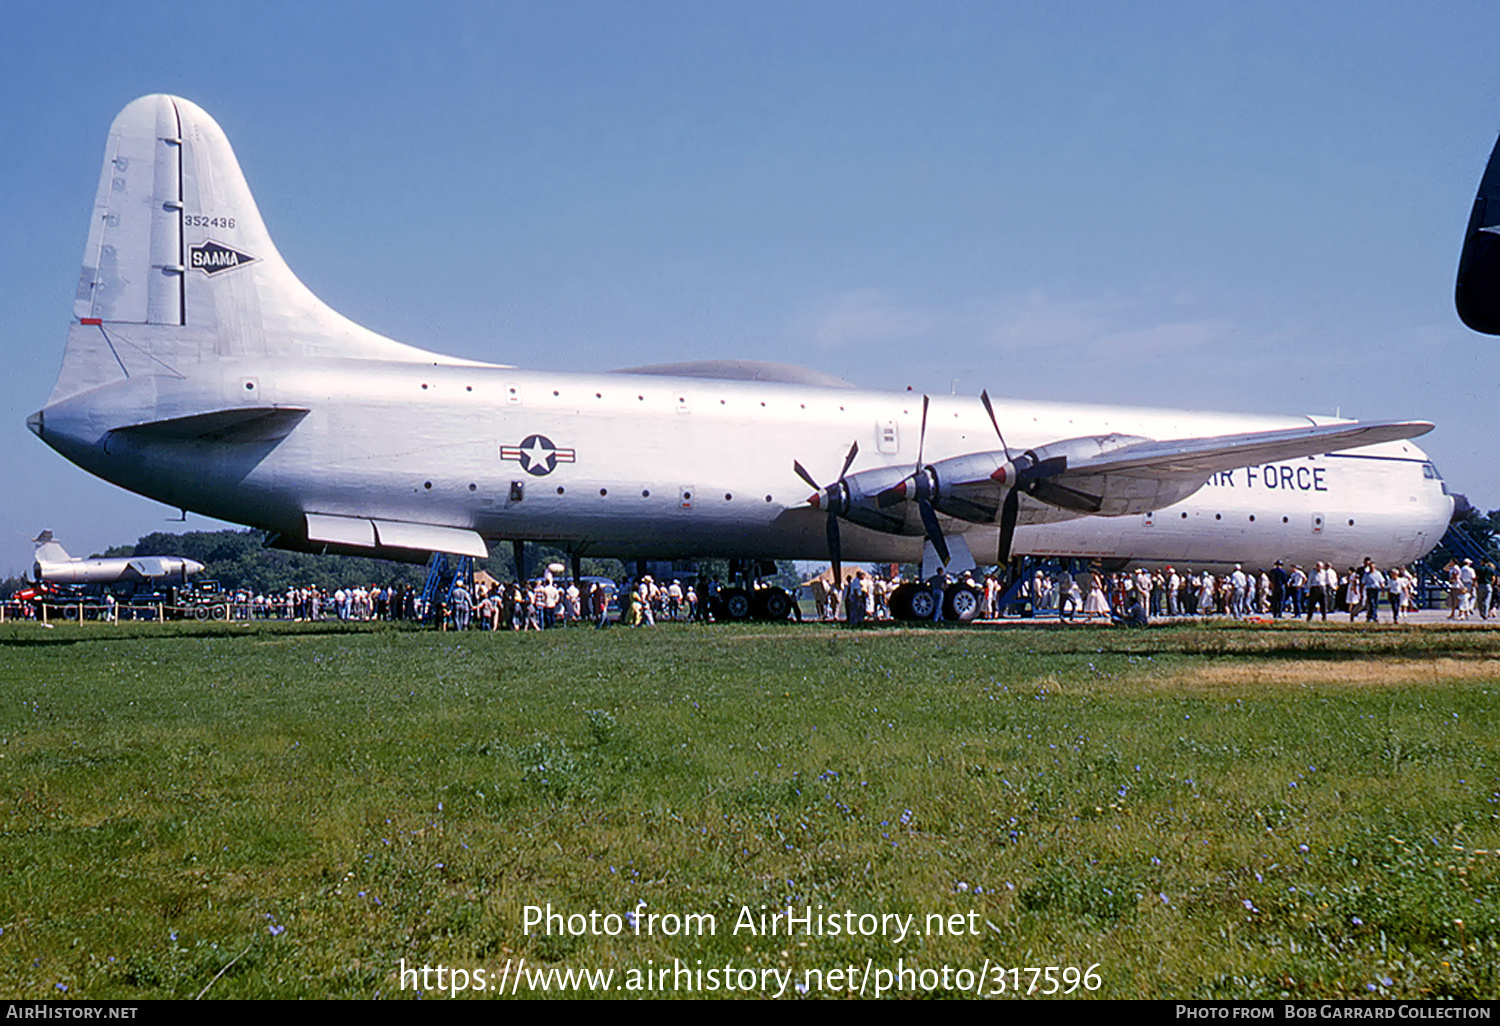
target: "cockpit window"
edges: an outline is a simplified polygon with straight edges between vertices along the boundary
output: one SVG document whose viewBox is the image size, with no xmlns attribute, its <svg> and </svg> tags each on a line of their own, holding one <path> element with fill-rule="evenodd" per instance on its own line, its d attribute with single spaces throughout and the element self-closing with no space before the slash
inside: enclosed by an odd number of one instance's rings
<svg viewBox="0 0 1500 1026">
<path fill-rule="evenodd" d="M 1436 467 L 1433 463 L 1428 462 L 1423 464 L 1423 470 L 1424 478 L 1430 480 L 1443 480 Z"/>
</svg>

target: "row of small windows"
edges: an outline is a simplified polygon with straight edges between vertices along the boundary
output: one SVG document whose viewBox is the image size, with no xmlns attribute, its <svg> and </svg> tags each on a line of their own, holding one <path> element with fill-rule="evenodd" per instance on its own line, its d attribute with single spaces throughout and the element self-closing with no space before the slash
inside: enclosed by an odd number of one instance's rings
<svg viewBox="0 0 1500 1026">
<path fill-rule="evenodd" d="M 681 496 L 682 501 L 687 502 L 692 500 L 693 496 L 691 492 L 684 492 Z M 565 486 L 558 486 L 555 493 L 560 496 L 566 494 Z M 470 492 L 477 492 L 477 483 L 470 482 L 467 487 Z M 432 490 L 433 482 L 429 480 L 423 483 L 424 490 Z M 652 495 L 650 489 L 643 489 L 641 493 L 643 498 L 648 498 Z M 607 497 L 609 493 L 607 488 L 599 488 L 600 497 Z M 724 501 L 733 501 L 733 493 L 724 493 Z M 774 501 L 773 495 L 767 494 L 764 498 L 765 503 L 770 503 Z"/>
<path fill-rule="evenodd" d="M 1224 515 L 1217 513 L 1213 515 L 1216 521 L 1222 521 Z M 1256 522 L 1256 517 L 1253 513 L 1248 516 L 1248 521 L 1252 523 Z M 1284 516 L 1280 519 L 1283 524 L 1288 524 L 1290 521 L 1290 517 Z M 1181 512 L 1180 517 L 1184 520 L 1188 519 L 1189 515 L 1187 512 Z M 1348 519 L 1347 524 L 1351 527 L 1355 525 L 1355 519 Z"/>
<path fill-rule="evenodd" d="M 520 391 L 516 386 L 508 387 L 508 395 L 519 398 Z M 678 396 L 676 400 L 679 406 L 687 405 L 687 400 L 685 396 Z M 419 386 L 423 390 L 428 390 L 433 387 L 430 383 L 424 382 Z M 637 401 L 645 402 L 646 397 L 642 394 L 637 394 Z M 594 398 L 602 400 L 603 396 L 602 392 L 595 392 Z M 466 385 L 465 392 L 474 392 L 473 385 Z M 560 398 L 560 390 L 552 390 L 552 396 Z M 718 405 L 727 406 L 727 400 L 721 398 Z M 763 400 L 758 402 L 760 407 L 765 408 L 768 404 Z M 799 403 L 799 409 L 807 409 L 807 403 Z M 902 416 L 909 415 L 911 410 L 902 410 Z M 839 405 L 838 408 L 841 412 L 846 410 L 845 405 Z"/>
</svg>

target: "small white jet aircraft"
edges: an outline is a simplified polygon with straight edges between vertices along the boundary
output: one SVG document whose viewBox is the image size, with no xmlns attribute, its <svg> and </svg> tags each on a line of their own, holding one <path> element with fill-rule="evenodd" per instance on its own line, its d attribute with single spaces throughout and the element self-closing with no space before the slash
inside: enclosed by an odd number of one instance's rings
<svg viewBox="0 0 1500 1026">
<path fill-rule="evenodd" d="M 33 571 L 34 581 L 61 584 L 109 584 L 113 583 L 155 581 L 172 578 L 181 582 L 204 569 L 204 564 L 188 558 L 176 556 L 151 556 L 84 559 L 71 557 L 54 538 L 51 530 L 44 530 L 33 540 L 36 544 Z"/>
<path fill-rule="evenodd" d="M 1027 555 L 1202 564 L 1408 562 L 1428 552 L 1445 532 L 1454 505 L 1429 458 L 1409 441 L 1433 425 L 1265 417 L 872 392 L 806 369 L 743 361 L 704 361 L 589 374 L 524 370 L 421 351 L 371 332 L 326 307 L 296 278 L 275 249 L 224 132 L 203 110 L 183 99 L 155 94 L 128 104 L 111 128 L 62 368 L 48 403 L 27 422 L 47 444 L 95 475 L 170 505 L 267 530 L 278 547 L 419 560 L 436 551 L 484 557 L 489 541 L 547 541 L 573 553 L 634 558 L 818 559 L 945 564 L 953 571 Z M 769 605 L 732 591 L 725 599 L 732 616 L 785 613 L 785 596 Z M 954 585 L 946 596 L 950 614 L 967 618 L 976 606 L 973 590 Z M 897 596 L 898 612 L 919 615 L 925 592 Z"/>
</svg>

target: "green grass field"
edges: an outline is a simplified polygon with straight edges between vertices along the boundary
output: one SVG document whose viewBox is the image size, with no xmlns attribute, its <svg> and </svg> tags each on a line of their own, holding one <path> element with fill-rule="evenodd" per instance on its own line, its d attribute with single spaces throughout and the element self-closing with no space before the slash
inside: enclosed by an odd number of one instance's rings
<svg viewBox="0 0 1500 1026">
<path fill-rule="evenodd" d="M 919 630 L 768 626 L 463 635 L 331 626 L 11 626 L 0 626 L 0 997 L 412 997 L 397 969 L 441 965 L 465 971 L 612 970 L 614 994 L 661 968 L 774 970 L 795 985 L 809 969 L 931 970 L 900 994 L 1047 988 L 1103 997 L 1500 997 L 1500 635 L 1491 630 L 1210 626 L 1142 629 Z M 763 935 L 733 928 L 742 911 L 786 910 L 911 925 L 908 935 Z M 526 907 L 552 908 L 626 926 L 619 937 L 522 928 Z M 820 978 L 807 997 L 845 993 L 853 975 Z M 711 915 L 714 935 L 684 935 Z"/>
</svg>

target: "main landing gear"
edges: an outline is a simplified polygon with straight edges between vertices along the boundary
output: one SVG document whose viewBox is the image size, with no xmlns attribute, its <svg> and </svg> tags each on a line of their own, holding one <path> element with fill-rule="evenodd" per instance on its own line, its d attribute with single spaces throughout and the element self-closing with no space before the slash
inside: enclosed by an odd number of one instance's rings
<svg viewBox="0 0 1500 1026">
<path fill-rule="evenodd" d="M 752 620 L 777 622 L 786 620 L 792 616 L 795 604 L 792 596 L 780 587 L 762 584 L 761 577 L 776 573 L 775 563 L 770 561 L 748 561 L 735 559 L 730 561 L 730 584 L 709 600 L 711 614 L 716 621 L 742 622 Z"/>
<path fill-rule="evenodd" d="M 934 620 L 939 598 L 933 587 L 926 584 L 908 582 L 898 586 L 889 599 L 891 614 L 895 619 L 910 621 Z M 942 618 L 951 621 L 968 623 L 976 618 L 982 605 L 982 594 L 976 586 L 963 580 L 947 584 L 941 595 Z"/>
</svg>

